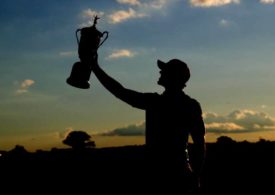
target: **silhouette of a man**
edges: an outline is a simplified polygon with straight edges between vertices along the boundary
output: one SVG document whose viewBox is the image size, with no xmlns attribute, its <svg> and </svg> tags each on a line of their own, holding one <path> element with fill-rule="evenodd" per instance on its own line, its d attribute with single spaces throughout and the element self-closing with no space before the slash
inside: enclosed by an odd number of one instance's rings
<svg viewBox="0 0 275 195">
<path fill-rule="evenodd" d="M 190 178 L 191 174 L 194 182 L 192 185 L 199 186 L 199 179 L 203 165 L 205 153 L 205 128 L 202 116 L 202 112 L 200 104 L 196 100 L 191 98 L 182 91 L 190 77 L 190 71 L 186 63 L 178 59 L 172 59 L 166 63 L 158 59 L 157 64 L 160 70 L 160 77 L 157 83 L 165 88 L 163 94 L 153 93 L 143 93 L 128 89 L 123 86 L 103 71 L 97 62 L 97 56 L 92 63 L 92 69 L 94 73 L 103 86 L 112 93 L 116 97 L 134 107 L 145 110 L 146 114 L 146 132 L 145 130 L 146 147 L 150 157 L 151 166 L 151 170 L 154 174 L 158 174 L 166 177 L 166 181 L 178 176 L 174 173 L 189 175 L 184 178 Z M 188 155 L 188 138 L 190 134 L 193 141 L 193 153 L 190 153 L 191 167 Z M 167 170 L 165 167 L 169 167 Z"/>
</svg>

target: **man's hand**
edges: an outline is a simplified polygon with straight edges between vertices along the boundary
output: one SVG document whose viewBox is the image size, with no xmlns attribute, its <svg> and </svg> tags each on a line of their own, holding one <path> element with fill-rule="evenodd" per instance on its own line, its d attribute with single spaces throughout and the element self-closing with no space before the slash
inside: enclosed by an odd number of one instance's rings
<svg viewBox="0 0 275 195">
<path fill-rule="evenodd" d="M 86 58 L 82 60 L 83 62 L 84 63 L 91 67 L 92 70 L 96 67 L 98 66 L 98 55 L 96 51 L 95 53 L 94 53 L 90 55 L 85 57 Z"/>
<path fill-rule="evenodd" d="M 193 175 L 189 178 L 190 180 L 189 179 L 188 192 L 190 192 L 195 193 L 200 192 L 201 188 L 201 186 L 200 177 L 195 174 L 191 174 Z"/>
<path fill-rule="evenodd" d="M 96 51 L 91 57 L 91 65 L 92 69 L 97 66 L 98 66 L 98 54 Z"/>
</svg>

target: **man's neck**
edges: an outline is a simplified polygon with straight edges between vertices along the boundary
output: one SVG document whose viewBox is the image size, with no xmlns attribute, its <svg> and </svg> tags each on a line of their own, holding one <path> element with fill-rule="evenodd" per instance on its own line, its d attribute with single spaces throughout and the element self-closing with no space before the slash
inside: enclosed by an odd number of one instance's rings
<svg viewBox="0 0 275 195">
<path fill-rule="evenodd" d="M 181 89 L 165 89 L 165 92 L 164 90 L 163 95 L 171 95 L 184 94 L 184 91 Z"/>
</svg>

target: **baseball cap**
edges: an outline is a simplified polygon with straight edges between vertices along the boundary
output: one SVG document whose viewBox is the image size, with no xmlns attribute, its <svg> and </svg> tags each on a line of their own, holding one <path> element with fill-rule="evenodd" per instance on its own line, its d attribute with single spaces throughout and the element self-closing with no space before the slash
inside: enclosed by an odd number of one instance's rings
<svg viewBox="0 0 275 195">
<path fill-rule="evenodd" d="M 176 75 L 180 76 L 183 80 L 183 81 L 187 82 L 189 80 L 190 76 L 190 71 L 188 65 L 184 62 L 178 59 L 171 59 L 170 61 L 166 62 L 160 61 L 162 60 L 157 60 L 157 64 L 160 69 L 166 71 L 168 71 Z"/>
</svg>

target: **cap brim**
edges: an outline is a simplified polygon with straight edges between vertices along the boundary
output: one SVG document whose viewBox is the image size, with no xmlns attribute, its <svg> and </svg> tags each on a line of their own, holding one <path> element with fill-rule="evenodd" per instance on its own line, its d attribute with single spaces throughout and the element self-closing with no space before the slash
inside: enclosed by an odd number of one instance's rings
<svg viewBox="0 0 275 195">
<path fill-rule="evenodd" d="M 160 69 L 163 69 L 165 67 L 166 63 L 160 60 L 157 60 L 157 64 Z"/>
</svg>

